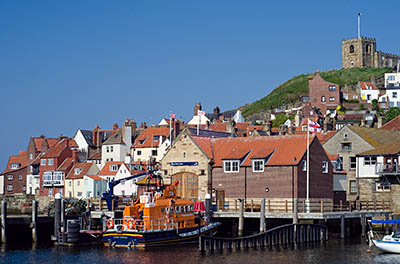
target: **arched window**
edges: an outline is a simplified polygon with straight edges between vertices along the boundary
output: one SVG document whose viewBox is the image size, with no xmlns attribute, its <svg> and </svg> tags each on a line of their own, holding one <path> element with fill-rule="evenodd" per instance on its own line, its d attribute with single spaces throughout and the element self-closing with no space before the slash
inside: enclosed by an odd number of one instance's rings
<svg viewBox="0 0 400 264">
<path fill-rule="evenodd" d="M 326 100 L 325 96 L 323 96 L 322 95 L 321 100 L 322 103 L 326 102 Z"/>
<path fill-rule="evenodd" d="M 350 45 L 349 50 L 350 53 L 354 53 L 354 46 L 352 45 Z"/>
<path fill-rule="evenodd" d="M 370 44 L 367 44 L 365 48 L 365 52 L 368 53 L 370 53 Z"/>
</svg>

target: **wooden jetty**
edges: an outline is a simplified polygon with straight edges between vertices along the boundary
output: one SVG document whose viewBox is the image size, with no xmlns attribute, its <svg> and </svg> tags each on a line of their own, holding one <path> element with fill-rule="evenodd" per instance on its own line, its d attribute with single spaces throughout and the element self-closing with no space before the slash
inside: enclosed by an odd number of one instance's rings
<svg viewBox="0 0 400 264">
<path fill-rule="evenodd" d="M 244 237 L 230 238 L 223 238 L 208 236 L 199 236 L 199 250 L 203 252 L 207 249 L 212 253 L 214 250 L 221 251 L 225 249 L 230 250 L 234 249 L 239 250 L 242 248 L 246 249 L 251 248 L 260 248 L 291 244 L 313 242 L 326 241 L 328 238 L 328 231 L 327 226 L 311 224 L 287 224 L 268 230 L 268 231 Z"/>
</svg>

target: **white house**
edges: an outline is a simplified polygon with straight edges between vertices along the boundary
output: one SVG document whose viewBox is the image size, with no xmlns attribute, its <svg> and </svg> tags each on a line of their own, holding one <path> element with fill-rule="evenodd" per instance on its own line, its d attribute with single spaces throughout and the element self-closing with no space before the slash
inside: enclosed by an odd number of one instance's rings
<svg viewBox="0 0 400 264">
<path fill-rule="evenodd" d="M 124 162 L 120 161 L 114 162 L 116 161 L 108 161 L 110 162 L 106 162 L 106 163 L 101 170 L 98 175 L 105 180 L 106 180 L 107 183 L 111 181 L 112 180 L 114 180 L 116 175 L 119 170 L 119 169 Z M 107 189 L 108 191 L 108 186 Z"/>
<path fill-rule="evenodd" d="M 84 177 L 84 188 L 83 192 L 84 192 L 86 198 L 97 198 L 102 197 L 102 195 L 106 192 L 107 188 L 107 181 L 102 178 L 98 176 L 94 176 L 86 175 Z"/>
<path fill-rule="evenodd" d="M 385 73 L 385 85 L 384 83 L 385 88 L 392 86 L 400 86 L 400 72 L 396 72 L 392 73 Z"/>
<path fill-rule="evenodd" d="M 387 109 L 387 108 L 396 107 L 400 107 L 400 86 L 392 86 L 394 87 L 390 87 L 386 88 L 386 94 L 381 95 L 378 100 L 381 107 Z"/>
<path fill-rule="evenodd" d="M 154 158 L 156 161 L 160 161 L 165 154 L 170 144 L 169 140 L 168 140 L 170 132 L 169 127 L 148 127 L 139 135 L 135 141 L 134 145 L 132 147 L 132 154 L 134 161 L 149 161 Z"/>
<path fill-rule="evenodd" d="M 124 161 L 126 155 L 130 153 L 130 151 L 132 144 L 134 135 L 136 131 L 136 123 L 128 119 L 125 122 L 123 126 L 115 132 L 103 143 L 102 148 L 102 159 L 101 163 L 102 167 L 109 161 Z"/>
<path fill-rule="evenodd" d="M 369 104 L 370 103 L 375 99 L 378 100 L 379 95 L 379 91 L 374 83 L 368 82 L 359 82 L 360 95 L 362 100 L 366 100 Z"/>
<path fill-rule="evenodd" d="M 89 184 L 87 177 L 97 176 L 99 172 L 98 168 L 95 164 L 91 163 L 75 163 L 74 165 L 67 175 L 65 179 L 65 185 L 64 185 L 66 197 L 73 198 L 71 197 L 82 199 L 80 198 L 98 197 L 100 196 L 96 193 L 101 191 L 97 189 L 94 189 L 94 187 L 99 187 L 95 184 L 93 185 Z M 100 181 L 99 185 L 103 184 L 101 183 L 103 179 L 96 179 Z"/>
</svg>

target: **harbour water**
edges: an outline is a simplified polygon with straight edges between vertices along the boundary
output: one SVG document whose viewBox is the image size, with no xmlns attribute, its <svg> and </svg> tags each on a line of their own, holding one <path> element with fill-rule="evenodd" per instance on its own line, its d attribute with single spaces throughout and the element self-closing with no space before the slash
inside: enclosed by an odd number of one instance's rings
<svg viewBox="0 0 400 264">
<path fill-rule="evenodd" d="M 390 254 L 383 254 L 374 248 L 371 253 L 367 253 L 368 246 L 364 239 L 358 238 L 351 240 L 342 240 L 331 236 L 328 242 L 320 243 L 276 248 L 268 249 L 254 249 L 226 252 L 204 253 L 200 253 L 195 245 L 175 246 L 155 248 L 147 250 L 133 250 L 118 248 L 94 248 L 82 247 L 78 248 L 58 247 L 51 247 L 45 246 L 34 248 L 25 246 L 17 245 L 2 250 L 0 254 L 0 263 L 71 263 L 75 264 L 84 263 L 93 263 L 97 264 L 106 263 L 160 263 L 165 264 L 172 263 L 176 264 L 185 263 L 195 264 L 196 263 L 239 263 L 243 264 L 256 263 L 321 263 L 325 264 L 336 263 L 400 263 L 400 255 Z"/>
</svg>

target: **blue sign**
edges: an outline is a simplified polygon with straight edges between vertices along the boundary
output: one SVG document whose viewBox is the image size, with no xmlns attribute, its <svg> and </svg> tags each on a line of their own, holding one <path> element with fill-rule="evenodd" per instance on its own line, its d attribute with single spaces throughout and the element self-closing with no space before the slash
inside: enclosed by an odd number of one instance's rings
<svg viewBox="0 0 400 264">
<path fill-rule="evenodd" d="M 172 162 L 171 161 L 170 166 L 198 166 L 198 162 Z"/>
</svg>

